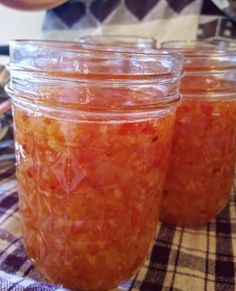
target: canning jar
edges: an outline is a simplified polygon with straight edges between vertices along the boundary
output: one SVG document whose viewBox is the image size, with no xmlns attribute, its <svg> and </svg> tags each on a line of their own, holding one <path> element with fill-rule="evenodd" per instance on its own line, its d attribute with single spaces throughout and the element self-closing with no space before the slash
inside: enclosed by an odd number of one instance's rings
<svg viewBox="0 0 236 291">
<path fill-rule="evenodd" d="M 219 47 L 199 42 L 186 43 L 170 42 L 162 45 L 172 51 L 182 52 L 185 59 L 184 63 L 185 75 L 182 81 L 180 90 L 183 97 L 183 102 L 178 108 L 167 177 L 164 189 L 163 202 L 161 210 L 161 221 L 167 224 L 182 226 L 192 226 L 206 223 L 217 215 L 225 206 L 228 201 L 233 180 L 236 145 L 236 51 L 219 50 Z"/>
<path fill-rule="evenodd" d="M 27 253 L 37 268 L 51 281 L 73 289 L 86 290 L 106 290 L 115 286 L 132 275 L 143 262 L 152 243 L 158 219 L 169 150 L 171 142 L 176 106 L 179 101 L 179 82 L 182 72 L 182 57 L 175 54 L 156 53 L 152 55 L 109 52 L 96 52 L 88 50 L 81 50 L 71 43 L 46 41 L 17 41 L 11 43 L 11 62 L 9 66 L 11 77 L 7 91 L 12 98 L 17 161 L 17 172 L 20 207 L 22 218 L 24 244 Z"/>
<path fill-rule="evenodd" d="M 101 47 L 114 47 L 114 48 L 118 47 L 129 48 L 152 49 L 156 48 L 156 40 L 155 38 L 147 37 L 131 36 L 119 35 L 101 35 L 99 36 L 88 36 L 80 37 L 78 40 L 79 43 L 86 45 L 91 45 Z"/>
</svg>

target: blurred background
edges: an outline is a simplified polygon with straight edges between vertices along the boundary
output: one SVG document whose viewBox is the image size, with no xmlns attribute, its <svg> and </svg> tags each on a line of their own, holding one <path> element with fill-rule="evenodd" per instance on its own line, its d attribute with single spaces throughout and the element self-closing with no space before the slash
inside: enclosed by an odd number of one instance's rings
<svg viewBox="0 0 236 291">
<path fill-rule="evenodd" d="M 43 19 L 46 11 L 25 12 L 8 8 L 0 4 L 0 44 L 6 44 L 9 40 L 19 38 L 40 38 L 41 34 Z"/>
<path fill-rule="evenodd" d="M 9 60 L 7 47 L 9 40 L 17 38 L 36 38 L 40 36 L 42 23 L 44 14 L 43 12 L 23 12 L 14 10 L 0 5 L 0 178 L 1 182 L 5 179 L 15 174 L 15 161 L 14 146 L 12 126 L 12 116 L 10 108 L 10 103 L 8 97 L 4 91 L 4 87 L 8 80 L 9 75 L 5 67 Z"/>
</svg>

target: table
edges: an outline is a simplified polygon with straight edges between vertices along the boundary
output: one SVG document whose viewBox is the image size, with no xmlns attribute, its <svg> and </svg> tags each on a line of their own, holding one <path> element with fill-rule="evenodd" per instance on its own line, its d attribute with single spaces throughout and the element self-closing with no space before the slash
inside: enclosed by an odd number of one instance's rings
<svg viewBox="0 0 236 291">
<path fill-rule="evenodd" d="M 119 290 L 164 291 L 214 291 L 236 291 L 236 238 L 236 178 L 229 203 L 216 219 L 204 226 L 195 228 L 169 227 L 162 225 L 158 225 L 156 240 L 150 256 L 150 260 L 147 260 L 136 276 L 119 287 Z M 35 269 L 26 255 L 23 248 L 20 227 L 18 207 L 18 199 L 16 187 L 16 182 L 14 173 L 9 173 L 8 176 L 1 177 L 0 186 L 0 290 L 10 290 L 17 291 L 24 290 L 28 291 L 39 290 L 49 291 L 54 290 L 68 290 L 61 287 L 46 283 L 44 279 Z"/>
</svg>

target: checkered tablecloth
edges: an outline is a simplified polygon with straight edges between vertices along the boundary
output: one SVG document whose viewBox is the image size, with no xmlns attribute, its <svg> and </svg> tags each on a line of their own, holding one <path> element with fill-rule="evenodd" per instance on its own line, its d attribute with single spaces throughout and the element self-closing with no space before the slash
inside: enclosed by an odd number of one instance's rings
<svg viewBox="0 0 236 291">
<path fill-rule="evenodd" d="M 236 285 L 236 186 L 236 182 L 229 203 L 216 219 L 204 226 L 196 228 L 176 228 L 159 225 L 156 240 L 151 255 L 150 260 L 146 261 L 142 268 L 134 278 L 120 286 L 119 290 L 165 291 L 169 290 L 174 291 L 214 291 L 236 291 Z M 0 290 L 11 290 L 15 291 L 26 290 L 43 290 L 47 291 L 56 290 L 68 290 L 61 287 L 46 283 L 42 276 L 37 272 L 26 255 L 23 248 L 20 229 L 20 223 L 18 209 L 18 198 L 14 173 L 9 173 L 2 176 L 0 175 L 1 180 L 0 185 Z"/>
</svg>

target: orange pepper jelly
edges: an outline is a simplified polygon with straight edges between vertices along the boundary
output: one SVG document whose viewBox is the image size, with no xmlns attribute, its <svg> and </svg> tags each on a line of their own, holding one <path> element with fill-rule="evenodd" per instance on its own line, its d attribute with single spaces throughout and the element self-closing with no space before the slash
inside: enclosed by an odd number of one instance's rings
<svg viewBox="0 0 236 291">
<path fill-rule="evenodd" d="M 200 225 L 206 223 L 213 218 L 224 208 L 230 197 L 230 192 L 233 182 L 235 160 L 236 144 L 236 59 L 234 54 L 229 52 L 208 50 L 199 48 L 198 50 L 192 49 L 184 51 L 185 55 L 185 64 L 186 74 L 181 83 L 181 91 L 183 98 L 182 104 L 178 107 L 168 170 L 167 176 L 164 188 L 163 202 L 160 217 L 161 221 L 167 224 L 182 226 L 187 226 Z"/>
<path fill-rule="evenodd" d="M 14 107 L 16 141 L 18 161 L 18 174 L 19 188 L 25 246 L 28 254 L 42 273 L 55 282 L 61 283 L 71 288 L 101 290 L 113 287 L 123 280 L 130 277 L 142 263 L 147 255 L 147 251 L 154 236 L 157 222 L 161 196 L 174 120 L 174 113 L 154 120 L 140 122 L 116 124 L 103 124 L 93 123 L 87 124 L 72 122 L 62 122 L 43 116 L 36 117 L 34 113 L 28 113 L 19 107 Z"/>
<path fill-rule="evenodd" d="M 147 256 L 155 235 L 167 166 L 168 157 L 175 118 L 175 110 L 179 99 L 178 94 L 182 60 L 179 56 L 164 55 L 148 57 L 148 63 L 142 62 L 147 59 L 145 54 L 129 56 L 110 52 L 108 57 L 99 51 L 91 62 L 91 51 L 68 52 L 65 42 L 57 56 L 59 43 L 47 45 L 43 42 L 24 43 L 14 42 L 12 46 L 12 60 L 10 68 L 14 82 L 9 84 L 8 93 L 12 96 L 14 119 L 19 197 L 25 249 L 35 265 L 49 280 L 75 290 L 108 290 L 133 275 Z M 74 68 L 75 58 L 90 55 L 84 64 L 76 63 L 76 70 L 95 71 L 95 75 L 76 73 L 68 75 L 70 56 Z M 157 73 L 153 76 L 147 76 L 151 64 L 151 69 Z M 173 63 L 175 74 L 166 74 L 165 70 L 172 70 Z M 129 74 L 119 76 L 116 71 L 122 72 L 128 70 Z M 23 63 L 16 62 L 23 51 Z M 35 68 L 33 76 L 27 66 Z M 113 75 L 105 74 L 112 67 Z M 131 72 L 133 68 L 143 73 Z M 126 59 L 119 65 L 121 57 Z M 56 71 L 48 71 L 52 66 Z M 32 79 L 37 73 L 38 79 Z M 20 86 L 20 77 L 24 85 Z M 42 64 L 39 71 L 35 69 Z M 161 65 L 164 57 L 163 70 Z M 43 58 L 45 49 L 47 53 Z M 156 71 L 158 63 L 160 68 Z"/>
<path fill-rule="evenodd" d="M 165 223 L 184 226 L 203 224 L 207 222 L 221 211 L 226 204 L 229 198 L 234 172 L 236 140 L 236 100 L 215 100 L 215 101 L 200 99 L 190 98 L 184 100 L 177 111 L 176 121 L 167 178 L 165 183 L 161 216 L 161 220 Z"/>
</svg>

